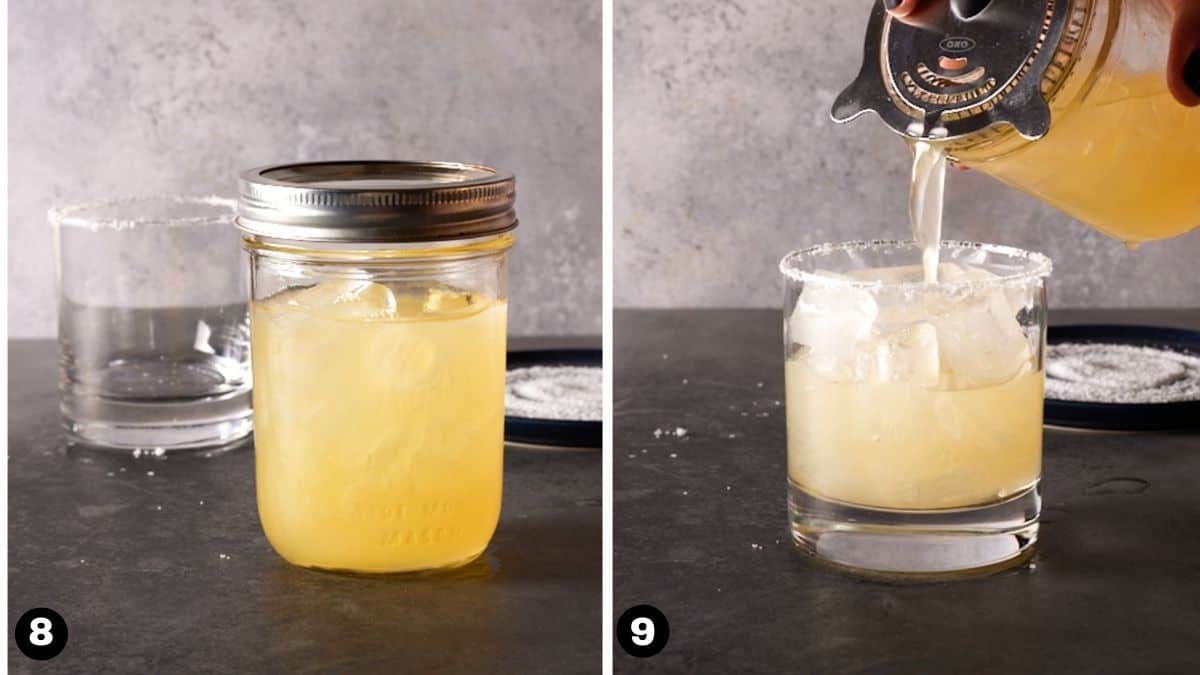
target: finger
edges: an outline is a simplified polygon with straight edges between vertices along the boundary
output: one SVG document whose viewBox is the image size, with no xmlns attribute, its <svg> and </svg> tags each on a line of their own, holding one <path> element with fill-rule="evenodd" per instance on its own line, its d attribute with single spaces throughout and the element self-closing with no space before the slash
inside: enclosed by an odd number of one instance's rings
<svg viewBox="0 0 1200 675">
<path fill-rule="evenodd" d="M 883 0 L 885 8 L 893 15 L 900 18 L 906 17 L 913 13 L 923 3 L 922 0 Z"/>
<path fill-rule="evenodd" d="M 934 19 L 945 11 L 946 0 L 882 0 L 887 11 L 895 17 L 903 22 L 915 25 L 923 25 L 932 23 Z"/>
<path fill-rule="evenodd" d="M 1172 33 L 1170 50 L 1167 67 L 1167 80 L 1170 91 L 1179 102 L 1186 106 L 1200 106 L 1200 0 L 1182 0 Z"/>
</svg>

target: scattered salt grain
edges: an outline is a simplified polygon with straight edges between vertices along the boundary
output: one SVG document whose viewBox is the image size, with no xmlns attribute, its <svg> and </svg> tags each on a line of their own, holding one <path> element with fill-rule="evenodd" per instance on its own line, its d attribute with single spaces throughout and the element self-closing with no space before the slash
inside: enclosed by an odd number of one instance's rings
<svg viewBox="0 0 1200 675">
<path fill-rule="evenodd" d="M 677 458 L 677 453 L 670 453 L 669 456 L 669 458 L 673 459 Z"/>
<path fill-rule="evenodd" d="M 155 476 L 155 472 L 151 470 L 152 471 L 146 471 L 146 475 L 151 477 Z"/>
</svg>

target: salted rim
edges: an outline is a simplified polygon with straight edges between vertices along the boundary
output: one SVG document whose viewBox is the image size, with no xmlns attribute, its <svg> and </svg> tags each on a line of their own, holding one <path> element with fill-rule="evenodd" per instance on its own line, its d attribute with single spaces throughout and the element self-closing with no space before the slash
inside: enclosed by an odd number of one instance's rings
<svg viewBox="0 0 1200 675">
<path fill-rule="evenodd" d="M 784 276 L 797 282 L 863 288 L 887 288 L 914 289 L 930 286 L 926 281 L 887 282 L 879 280 L 865 280 L 834 278 L 799 269 L 798 264 L 802 260 L 837 252 L 881 248 L 886 246 L 908 248 L 919 252 L 917 244 L 910 240 L 882 240 L 859 240 L 841 243 L 828 243 L 789 252 L 780 260 L 779 269 Z M 938 250 L 955 249 L 980 249 L 1008 256 L 1016 260 L 1024 260 L 1027 264 L 1025 269 L 986 280 L 978 279 L 934 282 L 935 287 L 957 289 L 1016 284 L 1039 278 L 1048 277 L 1052 271 L 1052 261 L 1043 254 L 1003 245 L 957 240 L 942 240 Z"/>
<path fill-rule="evenodd" d="M 148 225 L 163 225 L 167 226 L 215 224 L 228 221 L 232 226 L 237 207 L 237 200 L 215 196 L 147 195 L 109 199 L 52 207 L 46 212 L 50 225 L 92 228 L 124 229 Z M 86 215 L 88 211 L 116 206 L 134 206 L 140 203 L 163 203 L 188 204 L 225 207 L 230 213 L 218 215 L 201 215 L 172 218 L 107 217 L 99 218 Z"/>
</svg>

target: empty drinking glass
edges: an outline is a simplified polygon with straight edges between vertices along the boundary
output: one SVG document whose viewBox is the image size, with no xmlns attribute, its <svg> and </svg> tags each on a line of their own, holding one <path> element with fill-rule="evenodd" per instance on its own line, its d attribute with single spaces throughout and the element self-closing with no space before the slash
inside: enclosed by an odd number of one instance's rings
<svg viewBox="0 0 1200 675">
<path fill-rule="evenodd" d="M 225 445 L 248 435 L 252 430 L 247 305 L 247 275 L 234 222 L 236 202 L 214 197 L 149 197 L 106 201 L 51 209 L 49 216 L 55 238 L 58 297 L 58 332 L 60 375 L 60 403 L 66 431 L 73 440 L 106 447 L 164 451 Z"/>
</svg>

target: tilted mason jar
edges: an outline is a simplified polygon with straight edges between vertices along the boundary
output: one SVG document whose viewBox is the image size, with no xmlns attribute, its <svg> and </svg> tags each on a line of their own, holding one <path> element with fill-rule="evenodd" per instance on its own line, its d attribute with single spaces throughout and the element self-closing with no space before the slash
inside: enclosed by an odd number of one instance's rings
<svg viewBox="0 0 1200 675">
<path fill-rule="evenodd" d="M 1172 29 L 1188 3 L 1184 0 L 944 0 L 916 27 L 893 18 L 876 1 L 868 25 L 862 71 L 832 106 L 834 121 L 846 122 L 868 111 L 877 113 L 890 129 L 912 141 L 919 139 L 944 143 L 952 160 L 978 170 L 1054 206 L 1073 217 L 1129 245 L 1179 235 L 1200 226 L 1200 114 L 1177 101 L 1169 91 L 1166 74 Z"/>
<path fill-rule="evenodd" d="M 497 525 L 501 502 L 506 344 L 506 253 L 513 243 L 515 183 L 512 175 L 474 164 L 376 161 L 296 164 L 257 168 L 241 174 L 238 223 L 252 268 L 251 331 L 258 509 L 266 536 L 280 556 L 299 566 L 360 572 L 409 572 L 451 567 L 469 562 L 484 551 Z"/>
</svg>

